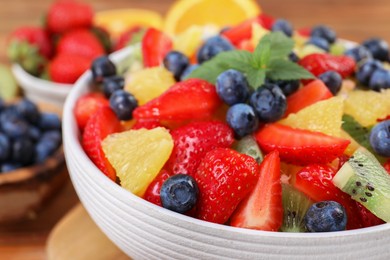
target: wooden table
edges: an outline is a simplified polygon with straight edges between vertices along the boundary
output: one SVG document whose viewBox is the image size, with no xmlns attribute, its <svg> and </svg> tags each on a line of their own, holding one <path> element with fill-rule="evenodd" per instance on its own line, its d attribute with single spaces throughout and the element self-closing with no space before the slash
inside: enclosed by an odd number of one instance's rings
<svg viewBox="0 0 390 260">
<path fill-rule="evenodd" d="M 280 0 L 258 0 L 261 4 L 264 11 L 276 17 L 288 19 L 293 23 L 296 28 L 311 26 L 323 23 L 328 25 L 335 29 L 341 37 L 359 42 L 371 36 L 379 36 L 390 42 L 390 0 L 316 0 L 296 0 L 292 1 Z M 0 226 L 0 259 L 45 259 L 44 249 L 47 237 L 51 229 L 56 223 L 78 200 L 72 187 L 69 183 L 36 219 L 17 224 L 17 225 Z M 5 51 L 5 40 L 8 34 L 17 27 L 30 24 L 37 25 L 43 20 L 43 14 L 52 0 L 13 0 L 9 1 L 0 0 L 1 5 L 0 12 L 0 62 L 7 63 Z M 109 0 L 84 0 L 92 5 L 96 11 L 117 8 L 127 8 L 132 7 L 152 9 L 164 14 L 173 0 Z"/>
</svg>

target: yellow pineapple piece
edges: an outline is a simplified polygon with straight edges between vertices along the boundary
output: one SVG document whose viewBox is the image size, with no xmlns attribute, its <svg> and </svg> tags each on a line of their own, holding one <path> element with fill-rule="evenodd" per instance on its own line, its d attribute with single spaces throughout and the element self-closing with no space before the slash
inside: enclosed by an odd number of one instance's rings
<svg viewBox="0 0 390 260">
<path fill-rule="evenodd" d="M 138 101 L 138 105 L 142 105 L 151 100 L 159 96 L 171 86 L 176 83 L 172 73 L 163 67 L 154 67 L 140 70 L 129 74 L 126 78 L 125 90 L 133 94 Z"/>
<path fill-rule="evenodd" d="M 110 135 L 103 140 L 102 145 L 103 150 L 107 158 L 116 171 L 117 176 L 120 178 L 121 186 L 138 196 L 142 196 L 149 185 L 160 171 L 168 159 L 173 149 L 173 140 L 167 129 L 161 127 L 150 130 L 144 129 L 127 131 Z"/>
<path fill-rule="evenodd" d="M 256 47 L 260 41 L 264 36 L 270 32 L 270 31 L 266 29 L 257 23 L 253 23 L 252 26 L 252 33 L 251 42 L 252 46 Z"/>
<path fill-rule="evenodd" d="M 341 135 L 340 137 L 342 138 L 350 141 L 350 143 L 346 149 L 344 153 L 350 156 L 360 147 L 361 147 L 348 133 L 343 130 L 341 130 Z"/>
<path fill-rule="evenodd" d="M 174 40 L 174 50 L 176 50 L 184 54 L 188 57 L 189 57 L 193 56 L 197 49 L 201 44 L 203 40 L 202 38 L 203 36 L 204 29 L 200 26 L 193 25 L 177 36 Z"/>
<path fill-rule="evenodd" d="M 367 127 L 375 124 L 379 118 L 383 118 L 390 114 L 390 89 L 379 92 L 362 90 L 358 90 L 350 92 L 345 102 L 344 113 L 350 115 L 363 126 Z"/>
<path fill-rule="evenodd" d="M 325 134 L 337 137 L 340 137 L 341 127 L 342 123 L 343 107 L 343 102 L 344 102 L 342 97 L 333 97 L 323 101 L 316 102 L 316 103 L 301 110 L 295 114 L 291 114 L 286 118 L 278 122 L 282 124 L 287 125 L 295 128 L 306 129 L 312 131 L 321 132 Z"/>
</svg>

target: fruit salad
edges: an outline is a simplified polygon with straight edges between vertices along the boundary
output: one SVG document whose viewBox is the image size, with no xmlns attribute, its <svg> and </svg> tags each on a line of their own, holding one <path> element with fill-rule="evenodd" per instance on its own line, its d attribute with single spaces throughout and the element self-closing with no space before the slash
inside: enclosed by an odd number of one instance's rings
<svg viewBox="0 0 390 260">
<path fill-rule="evenodd" d="M 80 97 L 75 106 L 74 113 L 81 135 L 82 147 L 94 164 L 111 180 L 136 195 L 158 206 L 205 221 L 242 228 L 270 231 L 295 232 L 324 232 L 348 230 L 379 225 L 390 221 L 390 101 L 389 47 L 383 40 L 376 38 L 369 39 L 361 44 L 354 44 L 338 39 L 334 30 L 323 25 L 303 30 L 295 30 L 289 21 L 262 14 L 211 34 L 197 31 L 193 26 L 173 36 L 155 28 L 148 28 L 143 35 L 141 45 L 132 47 L 141 53 L 140 59 L 132 59 L 132 66 L 123 74 L 119 74 L 115 64 L 106 55 L 95 59 L 91 67 L 95 91 Z"/>
</svg>

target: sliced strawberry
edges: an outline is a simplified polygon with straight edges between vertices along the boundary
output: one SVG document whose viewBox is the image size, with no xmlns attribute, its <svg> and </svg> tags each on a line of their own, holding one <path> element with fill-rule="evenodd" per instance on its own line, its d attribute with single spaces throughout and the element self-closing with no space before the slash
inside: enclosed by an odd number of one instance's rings
<svg viewBox="0 0 390 260">
<path fill-rule="evenodd" d="M 166 169 L 162 169 L 160 172 L 151 183 L 150 183 L 143 196 L 144 199 L 150 202 L 159 206 L 162 206 L 161 202 L 160 195 L 161 186 L 163 185 L 164 181 L 168 179 L 173 174 Z"/>
<path fill-rule="evenodd" d="M 332 70 L 337 71 L 344 78 L 350 76 L 354 73 L 356 64 L 355 60 L 348 56 L 339 55 L 337 56 L 326 53 L 313 53 L 315 54 L 310 54 L 299 60 L 299 64 L 316 76 L 318 76 L 323 73 L 327 71 Z"/>
<path fill-rule="evenodd" d="M 298 129 L 276 123 L 266 125 L 255 134 L 255 137 L 262 150 L 266 153 L 276 150 L 279 151 L 281 160 L 290 163 L 298 165 L 305 165 L 315 163 L 327 163 L 332 161 L 343 154 L 350 141 L 335 137 L 329 136 L 319 132 L 314 132 L 302 129 Z"/>
<path fill-rule="evenodd" d="M 199 196 L 197 204 L 197 210 L 196 217 L 203 220 L 221 224 L 226 222 L 234 211 L 242 199 L 249 194 L 255 185 L 258 177 L 258 166 L 255 160 L 251 157 L 237 152 L 228 148 L 217 148 L 207 153 L 201 162 L 194 176 L 199 188 Z"/>
<path fill-rule="evenodd" d="M 135 130 L 143 128 L 151 130 L 149 129 L 151 129 L 162 126 L 159 121 L 160 120 L 155 119 L 151 119 L 149 120 L 142 120 L 136 121 L 134 125 L 133 125 L 131 129 Z"/>
<path fill-rule="evenodd" d="M 109 106 L 109 102 L 102 93 L 87 93 L 79 98 L 76 103 L 74 110 L 76 121 L 81 132 L 84 130 L 85 126 L 86 125 L 89 118 L 97 112 L 100 108 Z"/>
<path fill-rule="evenodd" d="M 388 159 L 384 164 L 383 166 L 390 175 L 390 159 Z"/>
<path fill-rule="evenodd" d="M 313 30 L 309 27 L 305 27 L 301 28 L 296 31 L 300 36 L 305 37 L 310 37 L 311 33 L 311 30 Z"/>
<path fill-rule="evenodd" d="M 167 35 L 160 31 L 154 28 L 149 28 L 146 32 L 142 40 L 142 50 L 144 65 L 146 67 L 152 67 L 161 65 L 163 60 L 165 56 L 172 48 L 173 44 L 171 39 Z"/>
<path fill-rule="evenodd" d="M 205 119 L 210 117 L 218 108 L 222 103 L 216 92 L 215 86 L 204 80 L 198 79 L 188 79 L 188 80 L 176 83 L 160 96 L 143 105 L 136 108 L 133 113 L 134 118 L 139 119 L 150 119 L 169 120 L 174 120 L 178 121 L 192 119 Z"/>
<path fill-rule="evenodd" d="M 250 39 L 252 36 L 252 25 L 255 23 L 259 24 L 263 27 L 269 30 L 271 29 L 272 25 L 274 22 L 274 18 L 271 17 L 263 14 L 260 15 L 254 18 L 249 19 L 229 29 L 225 30 L 222 34 L 224 36 L 234 45 L 237 46 L 241 41 Z"/>
<path fill-rule="evenodd" d="M 96 166 L 107 176 L 114 181 L 116 180 L 116 174 L 114 169 L 109 162 L 104 153 L 102 149 L 101 143 L 104 138 L 110 134 L 122 131 L 121 130 L 121 124 L 114 112 L 108 107 L 102 107 L 89 119 L 85 127 L 82 139 L 82 145 L 84 150 L 89 157 Z"/>
<path fill-rule="evenodd" d="M 260 171 L 259 178 L 255 187 L 251 193 L 241 202 L 238 208 L 233 215 L 230 222 L 231 226 L 246 228 L 269 231 L 278 231 L 282 224 L 283 220 L 282 189 L 280 178 L 280 159 L 277 150 L 266 155 L 260 166 Z"/>
<path fill-rule="evenodd" d="M 134 26 L 121 34 L 115 43 L 114 50 L 116 51 L 134 43 L 139 42 L 141 41 L 144 36 L 146 29 L 140 26 Z"/>
<path fill-rule="evenodd" d="M 244 40 L 238 43 L 236 47 L 241 50 L 245 50 L 251 52 L 255 51 L 254 50 L 254 47 L 251 40 L 249 39 L 245 40 Z"/>
<path fill-rule="evenodd" d="M 361 203 L 356 202 L 359 213 L 360 214 L 363 226 L 364 227 L 369 227 L 383 224 L 386 222 L 376 216 L 367 209 L 367 208 L 360 204 Z"/>
<path fill-rule="evenodd" d="M 168 166 L 174 174 L 184 173 L 185 174 L 193 175 L 197 168 L 201 160 L 202 160 L 206 153 L 216 148 L 229 148 L 232 144 L 234 140 L 233 131 L 229 128 L 227 124 L 219 122 L 194 122 L 172 131 L 171 134 L 174 141 L 174 147 L 172 153 L 168 162 Z"/>
<path fill-rule="evenodd" d="M 320 80 L 314 80 L 309 83 L 291 95 L 287 97 L 287 109 L 285 113 L 285 117 L 286 116 L 291 113 L 295 113 L 302 109 L 319 101 L 327 99 L 333 97 L 333 95 L 323 82 Z"/>
<path fill-rule="evenodd" d="M 332 183 L 332 180 L 337 171 L 331 167 L 327 165 L 323 164 L 314 164 L 305 167 L 298 172 L 295 177 L 295 182 L 294 186 L 299 190 L 304 193 L 316 202 L 327 200 L 332 200 L 337 202 L 343 205 L 346 210 L 348 219 L 347 225 L 347 229 L 354 229 L 362 227 L 362 222 L 357 209 L 356 203 L 350 196 L 339 189 Z"/>
</svg>

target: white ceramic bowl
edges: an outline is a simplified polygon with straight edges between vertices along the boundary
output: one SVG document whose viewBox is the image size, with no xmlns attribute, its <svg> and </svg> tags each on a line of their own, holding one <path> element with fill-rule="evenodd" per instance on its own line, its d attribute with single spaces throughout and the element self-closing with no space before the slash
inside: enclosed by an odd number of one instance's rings
<svg viewBox="0 0 390 260">
<path fill-rule="evenodd" d="M 390 244 L 390 224 L 357 230 L 327 233 L 287 233 L 269 232 L 243 229 L 209 223 L 175 213 L 150 203 L 136 196 L 122 188 L 110 180 L 92 163 L 84 152 L 79 141 L 79 134 L 73 112 L 76 100 L 83 94 L 89 91 L 91 79 L 91 73 L 87 72 L 78 81 L 68 97 L 64 107 L 63 124 L 64 147 L 67 165 L 72 181 L 81 201 L 95 222 L 110 239 L 127 254 L 135 259 L 369 259 L 390 259 L 390 252 L 387 248 Z M 128 48 L 111 56 L 114 62 L 120 61 L 131 55 L 133 48 Z"/>
<path fill-rule="evenodd" d="M 45 103 L 54 105 L 62 109 L 67 96 L 71 90 L 74 84 L 67 84 L 57 83 L 35 77 L 27 72 L 18 64 L 13 64 L 12 71 L 19 85 L 23 90 L 26 97 L 33 101 L 37 103 Z"/>
</svg>

